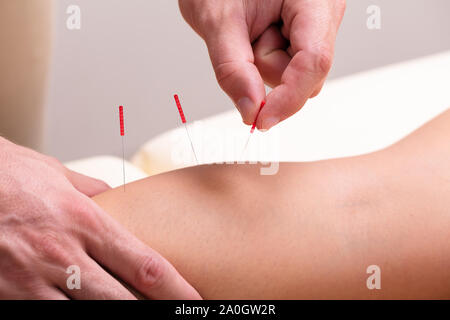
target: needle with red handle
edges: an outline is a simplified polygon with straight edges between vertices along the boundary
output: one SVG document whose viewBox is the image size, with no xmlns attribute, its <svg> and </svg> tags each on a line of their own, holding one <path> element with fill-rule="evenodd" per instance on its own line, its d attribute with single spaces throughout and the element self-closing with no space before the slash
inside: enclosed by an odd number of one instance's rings
<svg viewBox="0 0 450 320">
<path fill-rule="evenodd" d="M 175 94 L 174 97 L 178 110 L 179 114 L 186 131 L 187 135 L 189 139 L 194 156 L 196 161 L 197 165 L 199 164 L 191 137 L 190 136 L 188 128 L 187 129 L 186 119 L 177 94 Z"/>
<path fill-rule="evenodd" d="M 260 113 L 265 104 L 265 101 L 262 101 L 258 112 L 254 121 L 251 128 L 250 133 L 247 140 L 244 148 L 242 154 L 242 156 L 241 159 L 244 155 L 246 150 L 252 135 L 254 133 L 256 126 L 257 121 Z"/>
</svg>

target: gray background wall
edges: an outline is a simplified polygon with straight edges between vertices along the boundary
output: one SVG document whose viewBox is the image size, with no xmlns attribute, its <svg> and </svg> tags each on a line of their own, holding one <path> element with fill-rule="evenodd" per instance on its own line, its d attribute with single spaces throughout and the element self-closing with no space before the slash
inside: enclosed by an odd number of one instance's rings
<svg viewBox="0 0 450 320">
<path fill-rule="evenodd" d="M 180 124 L 172 96 L 175 92 L 180 94 L 188 119 L 193 120 L 235 108 L 217 85 L 204 44 L 182 19 L 175 0 L 58 0 L 55 12 L 55 38 L 50 87 L 46 117 L 46 152 L 64 161 L 89 156 L 103 154 L 122 155 L 118 131 L 117 106 L 122 103 L 126 109 L 126 139 L 127 155 L 133 154 L 141 144 L 159 133 Z M 450 49 L 450 0 L 347 0 L 347 10 L 337 42 L 335 61 L 330 79 L 392 63 Z M 66 8 L 73 3 L 81 7 L 82 21 L 81 30 L 70 31 L 66 27 Z M 371 3 L 380 6 L 382 18 L 381 30 L 368 30 L 366 26 L 367 15 L 366 10 Z"/>
</svg>

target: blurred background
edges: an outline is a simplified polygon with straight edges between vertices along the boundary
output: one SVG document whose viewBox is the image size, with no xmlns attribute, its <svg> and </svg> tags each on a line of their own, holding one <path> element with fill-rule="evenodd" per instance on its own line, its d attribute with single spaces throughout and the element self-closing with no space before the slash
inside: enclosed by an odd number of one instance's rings
<svg viewBox="0 0 450 320">
<path fill-rule="evenodd" d="M 29 112 L 22 112 L 12 120 L 7 120 L 12 114 L 4 108 L 0 115 L 1 132 L 19 142 L 30 145 L 63 161 L 104 154 L 121 156 L 117 109 L 119 105 L 124 105 L 126 122 L 126 153 L 129 157 L 146 141 L 160 133 L 180 125 L 173 99 L 174 92 L 180 95 L 188 120 L 197 120 L 235 107 L 217 85 L 204 43 L 183 20 L 175 0 L 0 0 L 0 10 L 7 10 L 25 17 L 17 31 L 27 46 L 33 34 L 41 38 L 41 44 L 51 44 L 48 50 L 40 48 L 39 44 L 32 48 L 31 58 L 24 57 L 23 72 L 40 74 L 44 71 L 25 67 L 27 62 L 39 59 L 50 66 L 47 95 L 32 101 L 9 100 L 6 91 L 1 93 L 1 103 L 18 107 L 43 100 L 45 117 Z M 334 65 L 329 78 L 333 79 L 366 70 L 450 49 L 450 0 L 347 0 L 347 9 L 337 41 Z M 3 50 L 14 52 L 22 41 L 13 38 L 12 20 L 1 23 Z M 68 5 L 78 5 L 81 9 L 81 30 L 69 30 L 66 26 Z M 369 30 L 366 25 L 368 15 L 366 11 L 371 4 L 381 7 L 381 30 Z M 16 131 L 19 124 L 32 127 L 33 137 L 23 137 Z M 4 58 L 2 68 L 8 69 L 8 59 Z M 45 35 L 51 26 L 53 31 L 50 38 Z M 51 59 L 46 60 L 47 50 L 51 55 Z"/>
</svg>

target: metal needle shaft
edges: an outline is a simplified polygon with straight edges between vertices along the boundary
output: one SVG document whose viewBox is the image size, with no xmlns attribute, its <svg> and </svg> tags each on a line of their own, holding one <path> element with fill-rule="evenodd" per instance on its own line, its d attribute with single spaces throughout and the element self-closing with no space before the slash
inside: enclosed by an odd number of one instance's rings
<svg viewBox="0 0 450 320">
<path fill-rule="evenodd" d="M 196 155 L 196 154 L 192 140 L 190 136 L 189 131 L 186 124 L 185 122 L 184 125 L 187 135 L 189 139 L 192 150 L 196 161 L 197 166 L 199 164 L 198 159 Z"/>
<path fill-rule="evenodd" d="M 260 113 L 265 104 L 265 101 L 262 101 L 258 112 L 252 126 L 251 130 L 243 150 L 241 157 L 241 161 L 242 161 L 245 154 L 245 152 L 247 148 L 252 135 L 256 127 L 256 123 L 258 119 Z"/>
<path fill-rule="evenodd" d="M 240 158 L 241 162 L 242 162 L 245 155 L 246 151 L 247 148 L 252 135 L 252 133 L 250 133 L 248 137 L 245 145 Z"/>
<path fill-rule="evenodd" d="M 122 148 L 123 164 L 123 189 L 125 192 L 125 186 L 126 182 L 125 175 L 125 164 L 124 147 L 124 136 L 122 136 Z"/>
</svg>

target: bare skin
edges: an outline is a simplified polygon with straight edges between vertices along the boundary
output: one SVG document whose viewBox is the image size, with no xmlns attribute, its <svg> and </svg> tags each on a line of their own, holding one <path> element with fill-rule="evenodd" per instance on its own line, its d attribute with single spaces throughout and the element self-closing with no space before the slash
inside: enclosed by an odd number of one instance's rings
<svg viewBox="0 0 450 320">
<path fill-rule="evenodd" d="M 135 238 L 95 204 L 89 197 L 110 188 L 102 182 L 71 172 L 56 160 L 14 144 L 0 136 L 0 299 L 95 299 L 99 298 L 120 299 L 135 297 L 106 271 L 112 272 L 140 290 L 147 298 L 165 298 L 196 299 L 200 296 L 175 270 L 164 258 Z M 268 104 L 275 114 L 261 115 L 266 121 L 257 128 L 269 128 L 297 111 L 309 97 L 319 92 L 331 65 L 335 37 L 345 6 L 345 0 L 300 1 L 296 0 L 244 1 L 224 1 L 210 0 L 198 1 L 180 0 L 180 6 L 186 19 L 205 38 L 220 85 L 238 105 L 246 123 L 253 121 L 257 108 L 251 100 L 259 102 L 265 98 L 263 79 L 277 88 L 268 98 Z M 27 146 L 38 148 L 42 144 L 43 120 L 42 113 L 51 47 L 52 8 L 54 0 L 20 1 L 0 0 L 0 41 L 5 49 L 0 52 L 0 66 L 3 76 L 0 82 L 0 134 Z M 85 274 L 96 281 L 86 281 L 82 291 L 69 290 L 65 282 L 67 265 L 79 265 Z"/>
<path fill-rule="evenodd" d="M 279 173 L 272 176 L 261 176 L 257 165 L 209 165 L 179 170 L 149 178 L 127 185 L 126 192 L 121 188 L 110 190 L 93 198 L 99 205 L 139 238 L 166 257 L 197 290 L 203 298 L 235 299 L 248 298 L 276 299 L 331 298 L 355 299 L 416 298 L 450 298 L 450 109 L 400 142 L 384 150 L 363 156 L 307 163 L 285 163 L 280 165 Z M 381 269 L 381 290 L 368 290 L 366 268 L 371 265 L 378 265 Z"/>
</svg>

